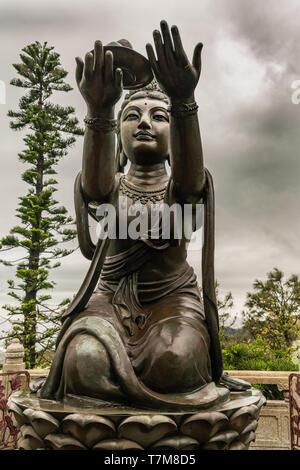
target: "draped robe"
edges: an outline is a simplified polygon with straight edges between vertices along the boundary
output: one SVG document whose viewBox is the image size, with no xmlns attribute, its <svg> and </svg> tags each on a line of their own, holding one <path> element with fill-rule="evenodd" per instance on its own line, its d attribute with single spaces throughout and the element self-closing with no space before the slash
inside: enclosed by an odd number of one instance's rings
<svg viewBox="0 0 300 470">
<path fill-rule="evenodd" d="M 214 241 L 213 237 L 214 225 L 213 187 L 210 175 L 206 170 L 204 241 L 202 261 L 204 308 L 194 272 L 186 260 L 186 242 L 184 238 L 173 244 L 164 240 L 137 240 L 128 248 L 123 250 L 121 244 L 119 253 L 109 255 L 109 239 L 99 241 L 93 252 L 92 264 L 76 297 L 63 316 L 64 323 L 57 342 L 57 348 L 49 376 L 40 393 L 41 398 L 63 399 L 69 396 L 86 396 L 104 402 L 112 402 L 149 408 L 170 409 L 187 409 L 204 408 L 228 399 L 228 390 L 217 386 L 222 370 L 221 352 L 218 337 L 218 321 L 214 288 L 214 270 L 213 261 Z M 77 181 L 77 223 L 87 217 L 87 207 L 82 196 L 79 177 Z M 170 205 L 174 202 L 173 185 L 170 179 L 164 200 Z M 110 201 L 116 206 L 119 195 L 119 182 Z M 91 251 L 91 240 L 85 238 L 83 251 Z M 83 238 L 86 227 L 80 226 L 79 240 Z M 159 275 L 147 276 L 149 270 L 154 273 L 156 269 Z M 100 282 L 94 291 L 100 274 Z"/>
</svg>

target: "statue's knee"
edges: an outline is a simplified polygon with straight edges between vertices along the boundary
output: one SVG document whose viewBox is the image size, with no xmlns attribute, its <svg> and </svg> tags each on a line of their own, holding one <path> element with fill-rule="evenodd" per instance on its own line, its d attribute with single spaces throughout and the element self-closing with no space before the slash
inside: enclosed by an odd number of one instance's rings
<svg viewBox="0 0 300 470">
<path fill-rule="evenodd" d="M 157 325 L 155 333 L 153 330 L 153 337 L 155 337 L 155 341 L 151 342 L 151 346 L 148 351 L 149 357 L 145 358 L 144 367 L 142 378 L 145 383 L 152 388 L 162 392 L 179 392 L 192 389 L 205 384 L 210 381 L 209 368 L 209 359 L 207 345 L 201 336 L 198 330 L 180 319 L 172 319 Z"/>
<path fill-rule="evenodd" d="M 75 375 L 79 381 L 83 383 L 87 380 L 90 381 L 92 377 L 110 377 L 110 363 L 108 355 L 103 345 L 95 338 L 90 335 L 82 334 L 73 339 L 68 346 L 65 358 L 65 365 L 68 372 Z"/>
<path fill-rule="evenodd" d="M 198 356 L 200 350 L 202 339 L 197 330 L 180 319 L 169 321 L 162 323 L 159 335 L 162 346 L 161 351 L 162 354 L 167 353 L 171 361 L 175 361 L 175 363 L 184 364 L 190 360 L 194 355 Z"/>
<path fill-rule="evenodd" d="M 77 336 L 69 343 L 65 357 L 64 364 L 64 373 L 65 393 L 87 396 L 106 400 L 111 399 L 124 400 L 124 395 L 116 382 L 113 370 L 109 356 L 105 348 L 102 343 L 92 336 L 87 334 L 83 334 Z"/>
</svg>

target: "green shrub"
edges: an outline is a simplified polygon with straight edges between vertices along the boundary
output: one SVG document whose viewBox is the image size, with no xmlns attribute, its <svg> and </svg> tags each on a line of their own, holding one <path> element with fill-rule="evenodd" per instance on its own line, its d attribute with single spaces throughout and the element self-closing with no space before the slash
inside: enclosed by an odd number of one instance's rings
<svg viewBox="0 0 300 470">
<path fill-rule="evenodd" d="M 288 371 L 298 371 L 298 366 L 291 361 L 291 350 L 287 349 L 286 351 L 278 350 L 272 350 L 266 345 L 261 337 L 259 337 L 252 341 L 250 340 L 240 343 L 232 341 L 223 342 L 223 354 L 224 370 L 243 370 Z M 283 399 L 283 392 L 279 392 L 276 385 L 263 385 L 259 384 L 253 386 L 261 391 L 267 399 Z"/>
</svg>

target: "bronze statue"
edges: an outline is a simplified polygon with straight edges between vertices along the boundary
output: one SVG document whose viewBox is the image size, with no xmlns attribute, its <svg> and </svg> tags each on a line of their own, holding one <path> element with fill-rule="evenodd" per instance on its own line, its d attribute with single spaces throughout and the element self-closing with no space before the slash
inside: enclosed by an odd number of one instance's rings
<svg viewBox="0 0 300 470">
<path fill-rule="evenodd" d="M 76 77 L 79 89 L 87 105 L 86 129 L 84 141 L 82 172 L 78 175 L 75 186 L 75 202 L 79 241 L 82 252 L 92 263 L 79 292 L 63 316 L 63 325 L 57 341 L 57 348 L 49 376 L 40 393 L 41 398 L 64 399 L 70 396 L 87 397 L 101 403 L 106 402 L 153 409 L 195 409 L 208 407 L 228 399 L 230 385 L 237 390 L 247 389 L 250 385 L 230 379 L 223 374 L 221 349 L 218 337 L 218 320 L 214 284 L 214 195 L 211 174 L 204 168 L 200 133 L 194 91 L 200 77 L 202 43 L 196 45 L 191 64 L 185 54 L 177 27 L 173 26 L 170 33 L 167 22 L 161 21 L 161 34 L 157 29 L 153 33 L 157 59 L 151 45 L 146 46 L 149 61 L 133 51 L 128 41 L 122 40 L 104 47 L 99 40 L 95 42 L 94 50 L 86 54 L 84 62 L 77 58 Z M 187 262 L 186 241 L 184 236 L 178 241 L 172 234 L 170 239 L 156 238 L 124 239 L 119 236 L 115 239 L 103 238 L 94 246 L 89 233 L 88 213 L 98 220 L 96 213 L 97 204 L 110 203 L 117 209 L 121 195 L 129 207 L 139 200 L 146 209 L 157 204 L 204 204 L 204 242 L 202 258 L 202 283 L 203 305 L 194 272 Z M 128 91 L 116 121 L 114 117 L 114 108 L 123 93 L 122 79 Z M 129 159 L 130 165 L 128 173 L 124 175 L 124 167 Z M 170 162 L 171 176 L 166 171 L 166 161 Z M 117 149 L 115 149 L 115 129 L 117 133 Z"/>
</svg>

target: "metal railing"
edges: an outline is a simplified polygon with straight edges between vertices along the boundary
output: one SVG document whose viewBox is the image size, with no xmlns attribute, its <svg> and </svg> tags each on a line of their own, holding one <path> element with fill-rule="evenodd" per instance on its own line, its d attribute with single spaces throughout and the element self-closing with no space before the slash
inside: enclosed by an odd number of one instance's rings
<svg viewBox="0 0 300 470">
<path fill-rule="evenodd" d="M 17 449 L 17 443 L 20 431 L 15 422 L 12 413 L 10 413 L 7 407 L 7 404 L 11 394 L 22 389 L 29 389 L 30 375 L 28 371 L 24 370 L 23 371 L 11 372 L 0 372 L 0 450 L 13 450 Z M 22 379 L 25 378 L 25 383 Z"/>
</svg>

